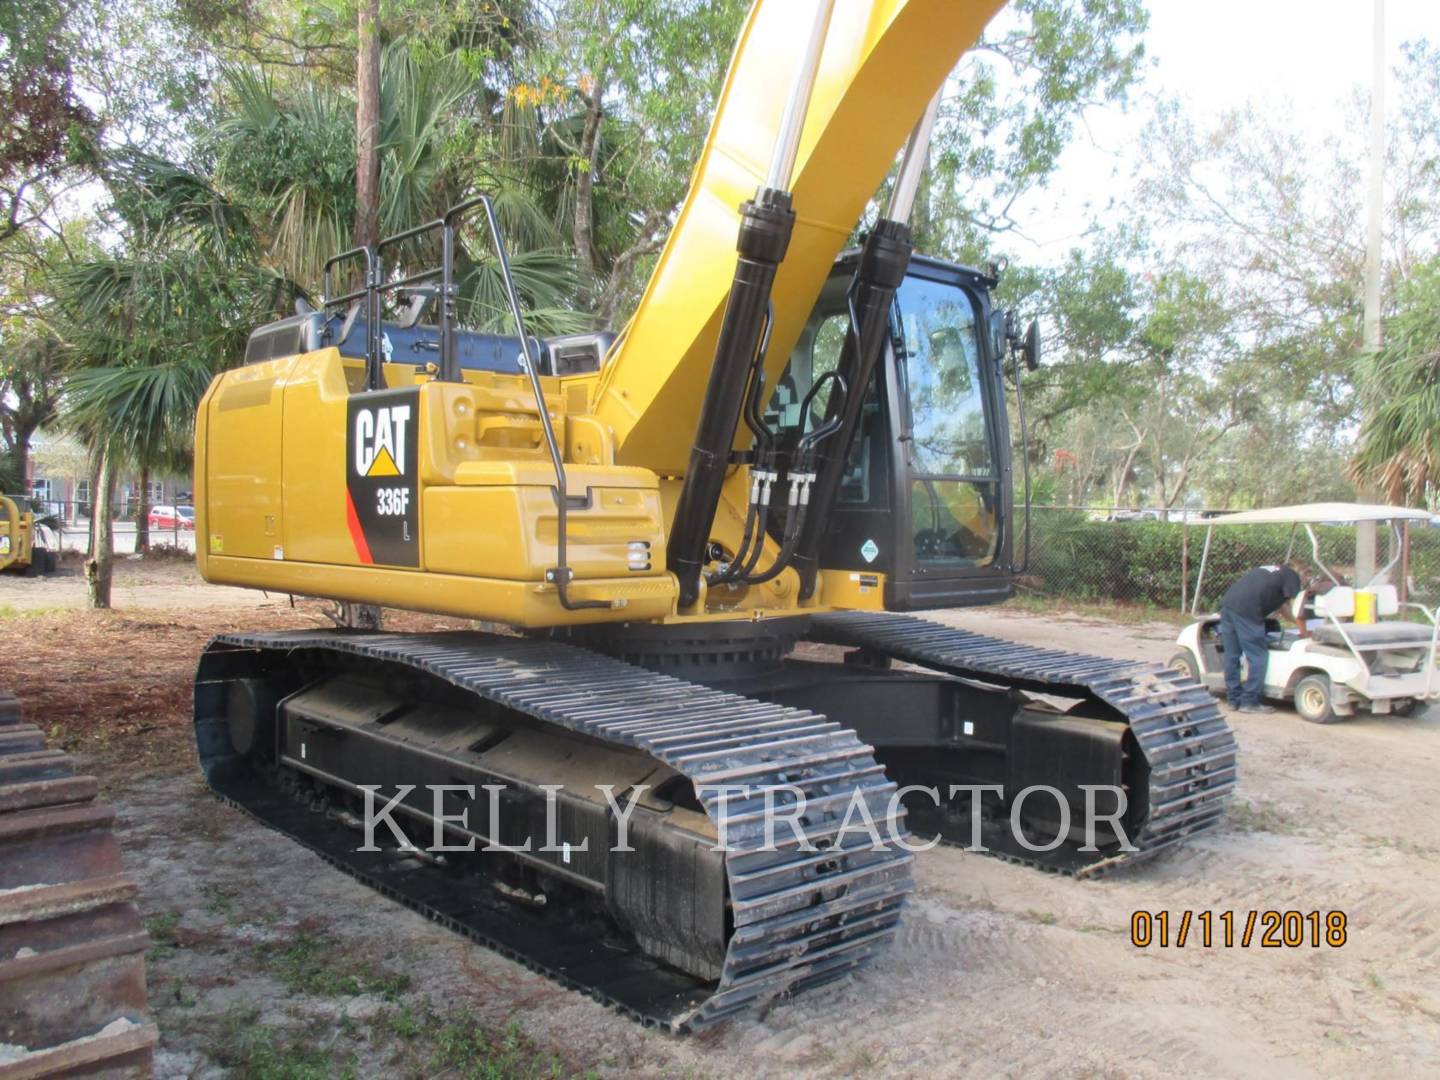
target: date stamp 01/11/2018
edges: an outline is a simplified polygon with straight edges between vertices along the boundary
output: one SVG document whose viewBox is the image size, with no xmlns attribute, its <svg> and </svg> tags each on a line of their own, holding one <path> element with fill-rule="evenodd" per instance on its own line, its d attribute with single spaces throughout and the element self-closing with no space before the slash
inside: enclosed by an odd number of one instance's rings
<svg viewBox="0 0 1440 1080">
<path fill-rule="evenodd" d="M 1135 911 L 1131 918 L 1131 944 L 1138 948 L 1183 948 L 1190 944 L 1204 948 L 1338 948 L 1347 944 L 1348 920 L 1344 911 L 1252 910 L 1247 911 Z"/>
</svg>

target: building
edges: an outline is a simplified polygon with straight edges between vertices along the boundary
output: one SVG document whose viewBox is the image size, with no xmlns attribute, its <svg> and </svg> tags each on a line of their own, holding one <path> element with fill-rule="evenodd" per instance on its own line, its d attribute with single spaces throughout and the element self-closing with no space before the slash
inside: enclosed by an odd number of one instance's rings
<svg viewBox="0 0 1440 1080">
<path fill-rule="evenodd" d="M 84 447 L 69 435 L 42 433 L 35 438 L 31 448 L 27 489 L 37 513 L 52 514 L 71 524 L 89 521 L 91 499 L 91 458 Z M 189 504 L 194 489 L 189 474 L 151 474 L 148 505 Z M 115 520 L 133 519 L 140 506 L 140 479 L 138 475 L 122 475 L 117 481 L 115 491 Z"/>
</svg>

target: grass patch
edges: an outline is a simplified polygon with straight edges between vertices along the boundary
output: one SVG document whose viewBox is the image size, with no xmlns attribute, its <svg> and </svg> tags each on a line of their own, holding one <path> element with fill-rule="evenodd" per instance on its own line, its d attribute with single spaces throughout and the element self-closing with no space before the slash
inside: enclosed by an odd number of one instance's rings
<svg viewBox="0 0 1440 1080">
<path fill-rule="evenodd" d="M 209 914 L 229 920 L 234 912 L 234 895 L 221 887 L 215 886 L 208 886 L 204 889 L 206 896 L 205 910 Z"/>
<path fill-rule="evenodd" d="M 568 1075 L 558 1057 L 543 1052 L 513 1023 L 498 1033 L 484 1028 L 468 1010 L 459 1010 L 440 1020 L 433 1037 L 434 1050 L 430 1057 L 429 1068 L 432 1074 L 441 1072 L 468 1080 L 510 1080 L 514 1078 L 558 1078 Z"/>
<path fill-rule="evenodd" d="M 0 604 L 0 619 L 11 618 L 17 618 L 21 619 L 38 617 L 67 612 L 71 610 L 60 606 L 48 607 L 20 608 L 10 604 Z"/>
<path fill-rule="evenodd" d="M 215 1060 L 239 1080 L 326 1080 L 341 1073 L 336 1070 L 329 1054 L 310 1043 L 285 1039 L 270 1029 L 248 1025 L 233 1029 L 215 1051 Z"/>
<path fill-rule="evenodd" d="M 1058 918 L 1053 912 L 1044 912 L 1031 909 L 1024 912 L 1022 918 L 1028 921 L 1042 925 L 1051 926 L 1058 924 Z"/>
<path fill-rule="evenodd" d="M 190 1008 L 198 1004 L 198 998 L 182 979 L 172 979 L 162 996 L 156 994 L 157 1002 L 182 1008 Z"/>
<path fill-rule="evenodd" d="M 1405 837 L 1389 836 L 1369 836 L 1365 839 L 1370 845 L 1378 847 L 1387 847 L 1406 855 L 1424 858 L 1433 858 L 1437 853 L 1437 849 L 1429 846 L 1417 843 Z"/>
<path fill-rule="evenodd" d="M 386 1019 L 387 1025 L 392 1033 L 400 1038 L 408 1040 L 415 1039 L 425 1031 L 427 1023 L 427 1017 L 409 1004 L 389 1014 Z"/>
<path fill-rule="evenodd" d="M 404 974 L 379 971 L 348 956 L 337 941 L 325 935 L 303 931 L 287 942 L 261 944 L 257 950 L 260 962 L 292 992 L 331 997 L 371 993 L 381 995 L 388 1001 L 394 1001 L 411 986 L 411 978 Z"/>
<path fill-rule="evenodd" d="M 1297 835 L 1301 830 L 1294 818 L 1276 807 L 1273 803 L 1234 800 L 1226 810 L 1226 819 L 1232 827 L 1240 831 L 1265 832 L 1277 835 Z"/>
<path fill-rule="evenodd" d="M 403 1042 L 406 1070 L 429 1076 L 441 1075 L 466 1080 L 553 1080 L 593 1074 L 577 1073 L 567 1066 L 557 1054 L 540 1049 L 514 1022 L 500 1029 L 488 1026 L 465 1007 L 440 1013 L 427 1004 L 407 1004 L 383 1017 L 384 1029 Z"/>
<path fill-rule="evenodd" d="M 1051 616 L 1070 614 L 1125 624 L 1140 624 L 1150 622 L 1162 622 L 1182 627 L 1192 622 L 1193 618 L 1169 606 L 1098 601 L 1087 601 L 1069 597 L 1044 595 L 1028 592 L 1017 592 L 1007 603 L 1006 607 L 1030 613 Z"/>
<path fill-rule="evenodd" d="M 168 912 L 154 915 L 144 919 L 144 926 L 153 943 L 147 954 L 147 959 L 151 961 L 159 960 L 174 951 L 176 945 L 175 930 L 179 923 L 181 916 L 179 912 Z"/>
</svg>

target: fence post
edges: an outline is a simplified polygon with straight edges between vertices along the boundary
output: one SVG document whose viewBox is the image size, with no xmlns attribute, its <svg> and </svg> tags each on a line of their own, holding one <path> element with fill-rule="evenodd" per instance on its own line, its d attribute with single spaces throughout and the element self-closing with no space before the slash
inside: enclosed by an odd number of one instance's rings
<svg viewBox="0 0 1440 1080">
<path fill-rule="evenodd" d="M 1405 520 L 1402 525 L 1398 591 L 1400 603 L 1407 603 L 1409 599 L 1408 589 L 1410 556 L 1411 524 L 1410 520 Z"/>
<path fill-rule="evenodd" d="M 1186 519 L 1182 521 L 1182 561 L 1181 571 L 1180 606 L 1179 610 L 1181 614 L 1185 614 L 1188 597 L 1188 514 Z"/>
<path fill-rule="evenodd" d="M 1202 553 L 1202 558 L 1197 579 L 1197 588 L 1192 601 L 1191 610 L 1192 615 L 1197 613 L 1200 596 L 1213 534 L 1213 521 L 1207 528 L 1206 537 Z"/>
</svg>

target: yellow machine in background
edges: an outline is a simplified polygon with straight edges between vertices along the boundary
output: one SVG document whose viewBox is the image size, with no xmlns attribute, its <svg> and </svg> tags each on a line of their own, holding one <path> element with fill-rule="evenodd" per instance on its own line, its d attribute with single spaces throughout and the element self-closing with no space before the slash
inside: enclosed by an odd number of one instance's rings
<svg viewBox="0 0 1440 1080">
<path fill-rule="evenodd" d="M 200 405 L 196 438 L 197 561 L 206 580 L 500 622 L 508 634 L 224 634 L 202 656 L 194 699 L 199 759 L 216 791 L 387 893 L 640 1017 L 679 1028 L 716 1021 L 851 971 L 891 938 L 911 883 L 907 827 L 970 843 L 1049 869 L 1079 874 L 1155 852 L 1214 825 L 1234 784 L 1234 740 L 1208 693 L 1170 671 L 1000 642 L 893 612 L 1005 600 L 1018 572 L 1008 373 L 1022 426 L 1021 368 L 1038 363 L 1039 339 L 991 303 L 997 275 L 914 254 L 908 224 L 945 78 L 1001 0 L 758 0 L 743 30 L 690 191 L 634 318 L 625 330 L 540 340 L 528 334 L 492 203 L 482 195 L 415 229 L 330 259 L 322 305 L 254 331 L 244 366 L 217 377 Z M 506 282 L 514 334 L 479 333 L 458 325 L 455 254 L 474 242 L 476 220 Z M 435 859 L 358 843 L 345 827 L 369 816 L 378 790 L 401 825 L 447 843 Z M 858 251 L 841 250 L 905 143 L 888 202 Z M 804 641 L 847 648 L 843 663 L 792 654 Z M 1098 834 L 1072 828 L 1104 788 Z M 1012 795 L 1039 784 L 1057 793 L 1022 810 Z M 1026 696 L 1026 690 L 1073 699 L 1068 711 Z M 334 283 L 356 268 L 362 283 L 348 292 Z M 793 829 L 774 844 L 777 814 Z M 963 784 L 990 792 L 971 804 Z"/>
<path fill-rule="evenodd" d="M 22 510 L 16 499 L 0 496 L 0 571 L 26 572 L 30 574 L 53 573 L 57 565 L 55 552 L 36 542 L 36 522 L 34 514 L 27 508 Z"/>
</svg>

